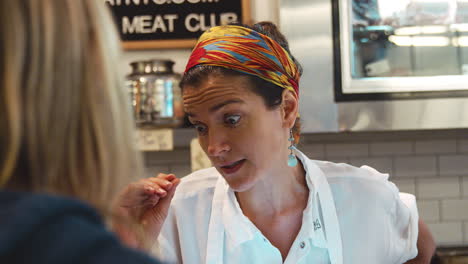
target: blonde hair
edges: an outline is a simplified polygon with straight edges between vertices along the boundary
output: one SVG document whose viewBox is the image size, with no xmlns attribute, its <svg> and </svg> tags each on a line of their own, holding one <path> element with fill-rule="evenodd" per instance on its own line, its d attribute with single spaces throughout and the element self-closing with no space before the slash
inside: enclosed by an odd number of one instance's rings
<svg viewBox="0 0 468 264">
<path fill-rule="evenodd" d="M 88 0 L 0 0 L 0 7 L 0 152 L 0 184 L 3 188 L 34 192 L 44 192 L 70 196 L 87 201 L 100 210 L 109 210 L 110 200 L 130 175 L 141 175 L 141 158 L 135 149 L 133 124 L 130 114 L 130 101 L 123 87 L 123 76 L 118 72 L 120 43 L 108 10 L 103 1 Z"/>
</svg>

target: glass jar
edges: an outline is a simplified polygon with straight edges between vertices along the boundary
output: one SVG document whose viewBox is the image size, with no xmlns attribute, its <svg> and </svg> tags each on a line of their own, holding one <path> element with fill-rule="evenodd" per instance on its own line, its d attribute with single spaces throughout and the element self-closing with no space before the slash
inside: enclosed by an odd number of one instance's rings
<svg viewBox="0 0 468 264">
<path fill-rule="evenodd" d="M 145 61 L 137 61 L 130 63 L 132 71 L 126 78 L 126 84 L 130 94 L 133 112 L 136 123 L 139 126 L 168 127 L 179 127 L 183 122 L 184 114 L 182 106 L 181 90 L 179 86 L 181 75 L 173 72 L 174 61 L 168 60 L 154 59 Z"/>
</svg>

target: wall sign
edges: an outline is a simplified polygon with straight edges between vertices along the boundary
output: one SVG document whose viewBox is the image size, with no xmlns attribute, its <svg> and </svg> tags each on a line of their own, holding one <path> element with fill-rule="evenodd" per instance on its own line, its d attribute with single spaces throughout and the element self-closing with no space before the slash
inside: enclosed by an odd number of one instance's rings
<svg viewBox="0 0 468 264">
<path fill-rule="evenodd" d="M 235 22 L 239 22 L 246 23 L 250 22 L 250 0 L 106 0 L 106 4 L 110 7 L 119 31 L 125 49 L 179 48 L 185 48 L 194 46 L 198 37 L 206 30 L 214 26 Z"/>
</svg>

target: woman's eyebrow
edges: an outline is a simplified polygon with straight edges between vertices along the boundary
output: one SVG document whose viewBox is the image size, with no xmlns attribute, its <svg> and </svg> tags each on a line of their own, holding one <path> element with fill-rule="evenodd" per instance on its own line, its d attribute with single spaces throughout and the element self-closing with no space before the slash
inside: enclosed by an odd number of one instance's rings
<svg viewBox="0 0 468 264">
<path fill-rule="evenodd" d="M 209 112 L 214 112 L 229 104 L 238 103 L 244 103 L 244 101 L 239 99 L 230 99 L 214 106 L 209 109 Z"/>
</svg>

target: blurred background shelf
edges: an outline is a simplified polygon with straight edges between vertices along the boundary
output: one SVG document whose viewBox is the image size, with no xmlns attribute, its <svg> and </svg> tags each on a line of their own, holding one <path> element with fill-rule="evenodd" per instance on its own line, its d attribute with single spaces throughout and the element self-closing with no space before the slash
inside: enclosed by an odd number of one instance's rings
<svg viewBox="0 0 468 264">
<path fill-rule="evenodd" d="M 197 136 L 195 131 L 190 128 L 175 128 L 177 129 L 166 128 L 142 127 L 137 129 L 136 141 L 138 146 L 138 149 L 145 152 L 158 151 L 171 151 L 177 148 L 185 148 L 191 145 L 191 140 Z"/>
</svg>

